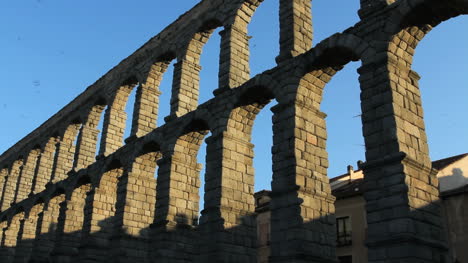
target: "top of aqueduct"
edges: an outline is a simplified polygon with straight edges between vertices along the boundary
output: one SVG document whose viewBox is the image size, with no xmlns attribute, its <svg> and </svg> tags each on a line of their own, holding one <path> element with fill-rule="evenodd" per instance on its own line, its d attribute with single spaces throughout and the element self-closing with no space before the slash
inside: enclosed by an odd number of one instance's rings
<svg viewBox="0 0 468 263">
<path fill-rule="evenodd" d="M 2 247 L 13 257 L 27 255 L 11 249 L 21 240 L 55 236 L 46 243 L 55 250 L 35 249 L 27 250 L 38 257 L 73 256 L 73 251 L 80 251 L 79 256 L 104 263 L 107 254 L 94 251 L 112 251 L 113 258 L 133 258 L 133 262 L 143 262 L 142 256 L 169 262 L 206 262 L 216 256 L 217 262 L 255 262 L 255 229 L 248 217 L 254 212 L 253 181 L 251 130 L 256 114 L 271 100 L 276 99 L 277 105 L 273 107 L 272 187 L 271 214 L 272 262 L 335 262 L 334 207 L 327 172 L 325 114 L 320 111 L 323 89 L 337 71 L 350 61 L 361 61 L 360 73 L 362 119 L 366 150 L 366 161 L 363 166 L 367 188 L 364 195 L 367 203 L 369 262 L 435 262 L 446 262 L 446 247 L 442 241 L 437 183 L 428 152 L 417 73 L 411 69 L 413 55 L 418 44 L 431 29 L 443 21 L 468 12 L 468 0 L 361 0 L 360 21 L 341 33 L 335 34 L 312 47 L 311 0 L 280 0 L 280 52 L 276 59 L 278 66 L 250 78 L 247 26 L 261 0 L 203 0 L 107 73 L 51 118 L 0 156 L 0 174 Z M 222 26 L 218 78 L 219 84 L 212 99 L 198 106 L 200 60 L 201 50 L 212 32 Z M 159 83 L 171 60 L 176 60 L 169 114 L 163 127 L 156 127 L 159 103 Z M 204 208 L 199 219 L 200 168 L 195 157 L 208 131 L 204 201 Z M 133 116 L 126 116 L 124 109 L 131 91 L 137 88 Z M 132 119 L 131 136 L 124 140 L 123 133 L 127 117 Z M 102 112 L 104 120 L 100 143 L 97 128 Z M 141 253 L 147 242 L 151 242 L 153 248 Z M 56 231 L 40 237 L 33 235 Z M 17 238 L 25 232 L 32 236 Z M 75 238 L 73 242 L 57 241 Z M 153 175 L 158 168 L 157 180 Z"/>
</svg>

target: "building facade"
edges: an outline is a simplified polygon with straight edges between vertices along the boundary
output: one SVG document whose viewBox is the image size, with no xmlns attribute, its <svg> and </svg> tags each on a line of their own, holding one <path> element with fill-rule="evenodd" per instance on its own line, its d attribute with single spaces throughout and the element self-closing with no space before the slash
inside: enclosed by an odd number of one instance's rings
<svg viewBox="0 0 468 263">
<path fill-rule="evenodd" d="M 336 253 L 340 263 L 361 263 L 368 262 L 368 250 L 366 245 L 367 231 L 366 202 L 363 195 L 365 191 L 364 176 L 362 170 L 354 170 L 352 166 L 348 166 L 347 173 L 330 179 L 333 194 L 336 198 L 335 205 L 336 231 Z M 455 156 L 435 161 L 431 164 L 437 171 L 443 214 L 445 236 L 448 242 L 451 263 L 468 263 L 468 153 Z M 261 191 L 256 193 L 257 214 L 258 252 L 259 263 L 268 262 L 269 250 L 269 220 L 270 214 L 269 207 L 270 191 Z"/>
<path fill-rule="evenodd" d="M 254 263 L 258 260 L 256 231 L 253 158 L 255 153 L 251 138 L 256 117 L 268 103 L 273 102 L 271 127 L 273 132 L 269 233 L 264 239 L 270 248 L 269 263 L 336 263 L 335 200 L 327 173 L 328 165 L 326 115 L 321 109 L 324 90 L 332 78 L 351 61 L 360 61 L 359 74 L 362 130 L 366 149 L 366 161 L 359 167 L 364 171 L 367 233 L 365 241 L 369 263 L 444 263 L 448 261 L 438 183 L 429 155 L 418 74 L 412 68 L 413 56 L 421 40 L 443 21 L 468 13 L 468 0 L 360 0 L 358 23 L 313 45 L 312 0 L 280 0 L 278 10 L 279 30 L 279 50 L 274 67 L 254 76 L 250 75 L 248 25 L 263 0 L 203 0 L 118 64 L 58 112 L 0 156 L 0 261 L 4 263 L 37 261 L 66 263 L 113 262 L 203 263 L 207 262 Z M 222 29 L 217 87 L 200 85 L 200 63 L 203 47 L 215 29 Z M 161 80 L 173 60 L 174 66 L 168 116 L 159 116 Z M 343 234 L 339 237 L 343 247 L 353 243 L 353 218 L 339 221 Z M 204 140 L 206 143 L 205 176 L 197 159 Z M 198 101 L 200 89 L 208 89 L 214 95 L 203 104 Z M 124 108 L 135 90 L 133 114 L 128 116 Z M 160 118 L 165 120 L 164 126 L 156 126 Z M 340 261 L 350 260 L 348 255 L 341 255 Z M 126 127 L 131 135 L 124 139 Z"/>
</svg>

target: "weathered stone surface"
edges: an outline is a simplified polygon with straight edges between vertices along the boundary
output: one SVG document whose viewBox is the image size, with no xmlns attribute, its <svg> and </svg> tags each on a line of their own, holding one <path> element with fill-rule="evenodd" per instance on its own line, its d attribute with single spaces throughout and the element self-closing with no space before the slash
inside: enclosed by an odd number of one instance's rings
<svg viewBox="0 0 468 263">
<path fill-rule="evenodd" d="M 278 66 L 251 78 L 249 67 L 249 37 L 246 29 L 261 0 L 204 0 L 119 64 L 46 122 L 0 156 L 0 262 L 210 262 L 256 262 L 256 243 L 253 158 L 254 152 L 251 142 L 251 131 L 256 116 L 269 101 L 276 100 L 272 123 L 274 134 L 272 152 L 273 168 L 271 202 L 271 262 L 335 262 L 334 206 L 327 175 L 328 159 L 326 149 L 326 114 L 320 111 L 324 87 L 350 61 L 361 61 L 360 76 L 363 132 L 366 146 L 365 171 L 368 231 L 369 262 L 449 262 L 441 230 L 438 183 L 429 158 L 417 73 L 411 69 L 412 58 L 418 44 L 430 30 L 445 20 L 468 12 L 468 2 L 459 0 L 361 0 L 360 22 L 341 33 L 334 35 L 312 47 L 311 0 L 280 0 L 280 53 L 277 58 Z M 214 30 L 222 26 L 220 56 L 219 87 L 213 90 L 214 98 L 198 106 L 200 59 L 202 48 Z M 175 64 L 170 113 L 164 126 L 156 127 L 159 105 L 159 84 L 169 64 L 175 58 Z M 198 149 L 208 132 L 204 197 L 204 206 L 199 219 L 200 184 L 200 166 L 197 162 Z M 133 116 L 126 116 L 125 107 L 132 89 L 137 89 Z M 123 138 L 126 118 L 132 118 L 131 138 Z M 104 126 L 99 143 L 97 125 L 103 117 Z"/>
</svg>

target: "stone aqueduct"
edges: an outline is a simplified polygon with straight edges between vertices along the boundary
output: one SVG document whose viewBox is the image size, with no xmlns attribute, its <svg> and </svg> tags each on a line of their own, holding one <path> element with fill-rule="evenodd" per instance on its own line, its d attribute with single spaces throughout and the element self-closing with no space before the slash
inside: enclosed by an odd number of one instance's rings
<svg viewBox="0 0 468 263">
<path fill-rule="evenodd" d="M 0 262 L 256 262 L 253 184 L 251 130 L 256 114 L 269 102 L 275 98 L 272 123 L 274 133 L 272 152 L 273 167 L 271 213 L 271 262 L 335 262 L 334 203 L 327 177 L 327 165 L 325 114 L 319 111 L 323 90 L 334 74 L 350 61 L 361 61 L 360 76 L 363 132 L 366 146 L 366 162 L 362 165 L 366 178 L 369 262 L 448 262 L 438 203 L 438 183 L 429 158 L 418 83 L 418 74 L 411 69 L 413 55 L 418 44 L 431 29 L 443 21 L 468 12 L 468 0 L 361 0 L 360 22 L 341 33 L 336 34 L 312 47 L 311 0 L 280 0 L 280 50 L 276 67 L 250 78 L 247 26 L 261 0 L 204 0 L 177 20 L 106 74 L 51 118 L 0 156 L 1 211 L 0 216 Z M 219 83 L 211 100 L 198 106 L 199 74 L 201 49 L 214 30 L 222 26 Z M 159 83 L 170 62 L 176 58 L 170 112 L 163 126 L 157 128 Z M 207 146 L 204 204 L 199 220 L 200 167 L 196 158 L 198 149 L 208 131 Z M 133 116 L 126 116 L 124 109 L 131 89 L 137 89 Z M 132 118 L 131 136 L 122 142 L 126 118 Z M 97 142 L 99 117 L 106 107 L 101 141 Z M 158 166 L 158 177 L 154 179 L 154 171 Z M 98 142 L 101 150 L 95 153 Z"/>
</svg>

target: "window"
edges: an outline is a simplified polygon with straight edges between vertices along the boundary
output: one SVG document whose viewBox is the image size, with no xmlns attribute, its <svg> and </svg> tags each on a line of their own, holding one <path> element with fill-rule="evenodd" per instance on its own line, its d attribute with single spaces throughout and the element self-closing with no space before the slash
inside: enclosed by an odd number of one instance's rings
<svg viewBox="0 0 468 263">
<path fill-rule="evenodd" d="M 340 246 L 352 245 L 351 228 L 351 224 L 350 217 L 341 217 L 336 219 L 337 235 L 337 245 Z M 348 261 L 344 261 L 342 262 L 346 262 Z"/>
<path fill-rule="evenodd" d="M 338 259 L 339 263 L 352 263 L 352 256 L 350 255 L 346 256 L 339 256 Z"/>
</svg>

